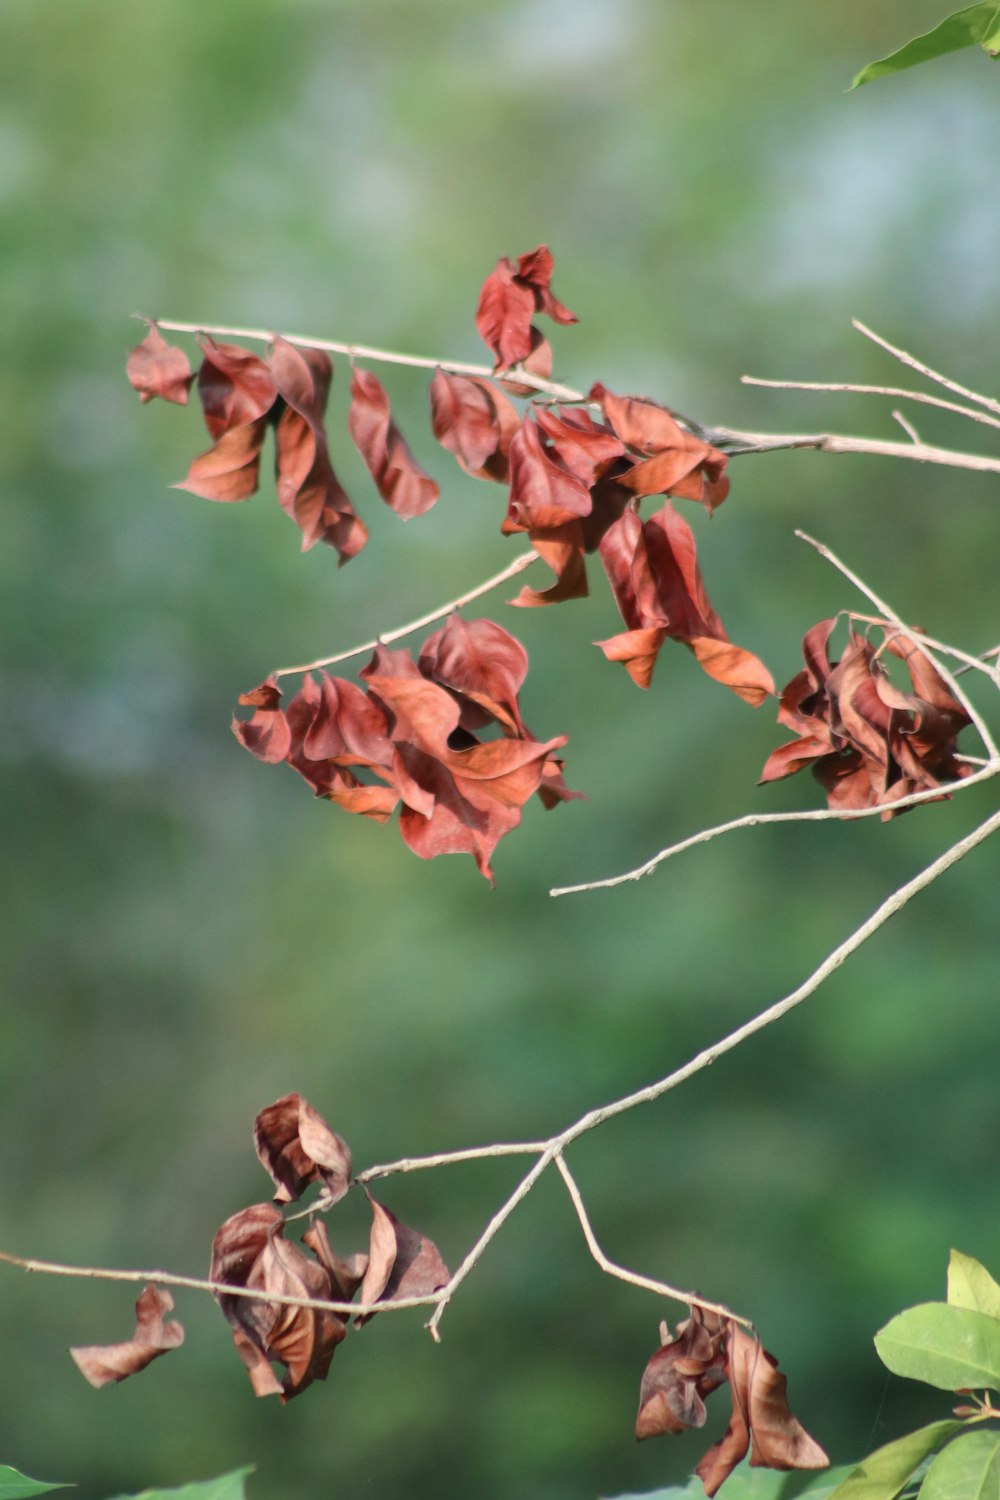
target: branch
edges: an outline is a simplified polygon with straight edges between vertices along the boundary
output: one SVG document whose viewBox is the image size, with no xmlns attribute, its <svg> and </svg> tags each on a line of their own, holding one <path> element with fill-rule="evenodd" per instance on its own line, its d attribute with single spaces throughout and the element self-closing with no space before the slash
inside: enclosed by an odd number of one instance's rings
<svg viewBox="0 0 1000 1500">
<path fill-rule="evenodd" d="M 342 652 L 301 665 L 278 669 L 270 675 L 276 677 L 305 673 L 340 662 L 376 649 L 379 644 L 388 644 L 420 629 L 448 615 L 520 573 L 539 557 L 533 550 L 521 554 L 509 565 L 489 579 L 440 607 L 405 625 Z"/>
<path fill-rule="evenodd" d="M 1000 402 L 965 387 L 929 367 L 904 350 L 892 344 L 869 328 L 859 320 L 852 318 L 852 326 L 870 340 L 885 350 L 902 363 L 925 377 L 949 390 L 986 408 L 1000 416 Z"/>
<path fill-rule="evenodd" d="M 770 379 L 743 375 L 740 383 L 752 386 L 779 389 L 835 393 L 870 394 L 910 400 L 957 413 L 978 422 L 1000 429 L 1000 419 L 993 417 L 969 407 L 927 393 L 901 388 L 852 383 L 814 382 Z"/>
<path fill-rule="evenodd" d="M 747 432 L 725 427 L 703 427 L 693 422 L 686 422 L 693 432 L 716 445 L 725 444 L 731 456 L 799 448 L 838 453 L 861 453 L 931 462 L 958 468 L 1000 473 L 1000 460 L 919 444 L 902 444 L 828 434 L 786 435 Z M 441 369 L 493 380 L 510 379 L 561 402 L 587 402 L 586 394 L 515 367 L 499 376 L 488 366 L 445 359 L 434 359 L 366 346 L 297 335 L 281 334 L 284 341 L 303 347 L 321 349 L 367 360 L 422 369 Z M 271 342 L 276 335 L 273 330 L 233 327 L 156 319 L 157 326 L 168 331 L 199 333 Z M 989 400 L 953 386 L 961 393 L 989 406 Z M 990 408 L 1000 413 L 1000 404 Z"/>
<path fill-rule="evenodd" d="M 609 1259 L 600 1247 L 590 1222 L 580 1190 L 562 1154 L 558 1153 L 554 1158 L 556 1166 L 563 1178 L 593 1259 L 608 1274 L 627 1283 L 689 1305 L 693 1303 L 703 1309 L 751 1328 L 752 1324 L 721 1304 L 713 1304 L 701 1298 L 696 1294 L 683 1291 L 666 1284 L 630 1271 Z"/>
</svg>

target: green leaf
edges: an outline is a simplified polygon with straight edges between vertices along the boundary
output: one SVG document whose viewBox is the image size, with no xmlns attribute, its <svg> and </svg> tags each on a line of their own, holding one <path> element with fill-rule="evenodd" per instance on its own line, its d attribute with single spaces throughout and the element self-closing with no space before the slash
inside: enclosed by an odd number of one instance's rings
<svg viewBox="0 0 1000 1500">
<path fill-rule="evenodd" d="M 890 1321 L 875 1337 L 876 1350 L 883 1362 L 894 1373 L 949 1391 L 976 1388 L 1000 1388 L 1000 1322 L 980 1312 L 943 1303 L 927 1303 L 906 1310 Z"/>
<path fill-rule="evenodd" d="M 981 1430 L 966 1432 L 933 1461 L 919 1491 L 920 1500 L 995 1500 L 1000 1492 L 1000 1432 Z"/>
<path fill-rule="evenodd" d="M 830 1500 L 838 1484 L 853 1471 L 853 1465 L 806 1475 L 798 1472 L 779 1472 L 743 1464 L 725 1481 L 724 1500 Z M 699 1479 L 694 1477 L 684 1486 L 675 1486 L 642 1495 L 620 1496 L 616 1500 L 704 1500 L 704 1489 Z"/>
<path fill-rule="evenodd" d="M 851 90 L 877 78 L 904 70 L 950 52 L 973 46 L 980 46 L 992 55 L 1000 46 L 1000 7 L 995 0 L 982 1 L 951 14 L 928 33 L 916 37 L 888 56 L 869 64 L 858 73 L 852 82 Z"/>
<path fill-rule="evenodd" d="M 947 1300 L 951 1305 L 977 1311 L 993 1318 L 1000 1319 L 1000 1286 L 977 1260 L 953 1249 L 949 1259 Z"/>
<path fill-rule="evenodd" d="M 832 1493 L 828 1500 L 894 1500 L 921 1462 L 941 1447 L 964 1424 L 955 1420 L 944 1420 L 929 1425 L 881 1447 L 848 1472 L 845 1480 Z"/>
<path fill-rule="evenodd" d="M 46 1482 L 34 1480 L 27 1477 L 10 1467 L 0 1465 L 0 1500 L 21 1500 L 57 1489 L 68 1487 L 65 1482 Z"/>
<path fill-rule="evenodd" d="M 145 1490 L 138 1495 L 116 1497 L 116 1500 L 246 1500 L 244 1482 L 254 1468 L 250 1465 L 210 1480 L 189 1483 L 178 1488 Z"/>
</svg>

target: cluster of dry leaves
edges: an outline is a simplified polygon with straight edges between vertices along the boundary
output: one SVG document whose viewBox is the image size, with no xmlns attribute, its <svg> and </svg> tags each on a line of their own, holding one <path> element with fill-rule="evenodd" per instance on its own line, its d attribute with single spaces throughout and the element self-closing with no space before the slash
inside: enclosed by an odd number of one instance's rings
<svg viewBox="0 0 1000 1500">
<path fill-rule="evenodd" d="M 336 1347 L 346 1336 L 351 1313 L 320 1306 L 294 1306 L 269 1300 L 269 1296 L 300 1298 L 313 1303 L 350 1303 L 360 1289 L 360 1306 L 428 1295 L 446 1285 L 451 1276 L 433 1242 L 407 1225 L 367 1194 L 372 1213 L 368 1251 L 339 1258 L 332 1248 L 324 1220 L 314 1217 L 300 1244 L 285 1237 L 286 1220 L 269 1201 L 252 1205 L 226 1219 L 213 1240 L 210 1281 L 238 1290 L 214 1294 L 231 1328 L 233 1341 L 257 1396 L 278 1394 L 283 1403 L 327 1375 Z M 275 1184 L 275 1203 L 292 1203 L 314 1182 L 322 1185 L 324 1210 L 341 1200 L 352 1184 L 351 1154 L 346 1144 L 299 1093 L 290 1093 L 262 1110 L 253 1124 L 257 1154 Z M 90 1383 L 98 1387 L 125 1379 L 184 1341 L 180 1323 L 162 1321 L 174 1304 L 167 1290 L 147 1284 L 136 1303 L 136 1334 L 120 1344 L 71 1349 L 70 1353 Z M 370 1312 L 354 1318 L 358 1328 L 376 1314 Z M 274 1364 L 285 1367 L 279 1380 Z M 239 1295 L 239 1289 L 261 1295 Z"/>
<path fill-rule="evenodd" d="M 671 1338 L 666 1324 L 661 1324 L 661 1346 L 651 1357 L 642 1376 L 635 1436 L 640 1439 L 702 1427 L 706 1420 L 705 1397 L 728 1381 L 733 1406 L 724 1436 L 710 1447 L 695 1469 L 708 1495 L 712 1497 L 749 1451 L 751 1465 L 780 1470 L 826 1468 L 830 1460 L 792 1414 L 786 1400 L 786 1378 L 778 1372 L 776 1359 L 761 1346 L 760 1341 L 732 1320 L 692 1307 Z"/>
<path fill-rule="evenodd" d="M 463 620 L 457 612 L 425 642 L 416 663 L 408 651 L 379 646 L 360 676 L 365 686 L 321 672 L 319 684 L 309 672 L 285 710 L 276 680 L 271 677 L 238 701 L 255 711 L 249 721 L 233 720 L 233 729 L 241 743 L 262 762 L 292 765 L 320 797 L 381 823 L 399 806 L 399 829 L 407 845 L 423 859 L 454 852 L 470 852 L 484 876 L 493 881 L 490 859 L 499 839 L 519 823 L 523 804 L 536 792 L 547 809 L 579 795 L 566 787 L 556 753 L 565 743 L 565 736 L 538 742 L 522 721 L 518 698 L 529 664 L 523 646 L 490 619 Z M 485 728 L 500 731 L 493 739 L 478 738 Z"/>
<path fill-rule="evenodd" d="M 542 607 L 588 594 L 587 555 L 597 555 L 625 628 L 596 645 L 645 689 L 666 639 L 685 645 L 706 673 L 755 707 L 776 693 L 770 672 L 755 654 L 732 643 L 704 585 L 693 530 L 671 501 L 691 500 L 713 512 L 727 497 L 726 455 L 703 441 L 661 404 L 593 384 L 585 401 L 562 403 L 543 398 L 517 375 L 549 376 L 552 349 L 533 320 L 540 313 L 563 325 L 577 319 L 552 293 L 553 257 L 544 245 L 514 260 L 501 258 L 480 289 L 475 324 L 494 356 L 493 379 L 436 370 L 429 388 L 431 430 L 467 474 L 507 488 L 503 534 L 524 534 L 555 576 L 546 588 L 523 587 L 511 604 Z M 568 796 L 554 752 L 565 740 L 536 741 L 524 730 L 515 700 L 528 660 L 515 639 L 489 621 L 455 622 L 427 643 L 416 665 L 405 651 L 379 651 L 363 673 L 368 692 L 340 679 L 306 680 L 285 712 L 272 678 L 239 700 L 255 717 L 234 727 L 243 744 L 265 762 L 287 760 L 326 799 L 380 822 L 398 806 L 403 839 L 421 857 L 468 851 L 489 878 L 491 853 L 536 790 L 547 806 Z M 967 719 L 927 658 L 887 635 L 887 649 L 906 658 L 914 693 L 897 692 L 869 643 L 852 633 L 841 662 L 828 660 L 829 620 L 812 628 L 805 638 L 806 667 L 781 694 L 778 718 L 799 737 L 770 756 L 761 779 L 770 782 L 810 763 L 833 808 L 846 813 L 885 804 L 962 776 L 954 738 Z M 303 548 L 324 540 L 346 561 L 363 547 L 368 534 L 333 471 L 323 420 L 333 371 L 329 355 L 273 337 L 267 357 L 199 335 L 203 357 L 196 383 L 213 447 L 195 459 L 181 488 L 221 501 L 244 500 L 256 490 L 264 434 L 274 428 L 278 499 L 302 530 Z M 348 428 L 383 498 L 404 520 L 425 512 L 438 499 L 438 486 L 417 464 L 392 418 L 387 394 L 373 373 L 353 367 Z M 167 344 L 154 323 L 129 358 L 128 376 L 144 402 L 156 397 L 183 404 L 194 378 L 183 350 Z M 482 743 L 476 733 L 490 723 L 501 737 Z M 640 507 L 648 496 L 662 501 L 645 520 Z M 496 689 L 497 674 L 518 680 Z M 510 396 L 534 398 L 518 409 Z"/>
</svg>

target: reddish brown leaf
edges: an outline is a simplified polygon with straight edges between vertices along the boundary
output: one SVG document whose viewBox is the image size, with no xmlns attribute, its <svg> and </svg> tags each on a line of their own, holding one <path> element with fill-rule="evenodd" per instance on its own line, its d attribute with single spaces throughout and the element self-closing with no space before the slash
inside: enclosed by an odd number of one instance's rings
<svg viewBox="0 0 1000 1500">
<path fill-rule="evenodd" d="M 459 695 L 460 707 L 466 699 L 480 708 L 472 723 L 464 713 L 460 721 L 465 728 L 473 730 L 494 719 L 511 735 L 524 735 L 518 704 L 518 694 L 527 674 L 528 658 L 524 647 L 504 629 L 489 619 L 463 620 L 456 610 L 449 618 L 447 624 L 428 638 L 420 653 L 419 668 L 422 675 Z"/>
<path fill-rule="evenodd" d="M 436 501 L 440 492 L 438 486 L 417 464 L 392 420 L 387 394 L 375 374 L 355 367 L 352 375 L 351 402 L 348 424 L 351 435 L 375 482 L 381 496 L 403 520 L 425 513 Z"/>
<path fill-rule="evenodd" d="M 205 335 L 199 335 L 198 340 L 204 355 L 198 374 L 198 391 L 202 404 L 205 423 L 211 436 L 216 440 L 231 429 L 254 423 L 270 411 L 278 394 L 272 372 L 261 358 L 251 351 L 236 345 L 220 343 Z"/>
<path fill-rule="evenodd" d="M 599 402 L 613 430 L 626 446 L 648 456 L 620 476 L 619 483 L 637 495 L 671 494 L 698 501 L 712 511 L 727 497 L 729 485 L 725 475 L 727 457 L 680 426 L 668 409 L 646 399 L 617 396 L 598 383 L 590 392 L 591 399 Z"/>
<path fill-rule="evenodd" d="M 430 387 L 431 418 L 434 434 L 438 441 L 455 456 L 464 470 L 477 478 L 506 482 L 509 474 L 508 457 L 510 442 L 520 423 L 520 417 L 504 392 L 490 382 L 479 378 L 453 375 L 438 368 Z"/>
<path fill-rule="evenodd" d="M 332 1131 L 320 1114 L 296 1091 L 281 1098 L 261 1111 L 254 1121 L 254 1143 L 259 1158 L 276 1185 L 275 1202 L 285 1203 L 297 1200 L 310 1182 L 321 1181 L 331 1202 L 335 1202 L 345 1195 L 350 1185 L 352 1163 L 349 1149 L 343 1139 Z"/>
<path fill-rule="evenodd" d="M 665 1433 L 675 1433 L 704 1425 L 706 1414 L 704 1398 L 724 1380 L 724 1336 L 719 1319 L 692 1307 L 689 1317 L 679 1324 L 673 1339 L 663 1325 L 663 1342 L 647 1363 L 640 1385 L 640 1400 L 635 1431 L 638 1440 Z"/>
<path fill-rule="evenodd" d="M 529 533 L 529 538 L 536 553 L 556 575 L 556 581 L 545 590 L 536 590 L 525 584 L 510 604 L 521 607 L 544 606 L 575 598 L 586 597 L 589 591 L 584 552 L 583 530 L 580 521 L 572 521 L 565 525 L 546 530 L 534 530 Z"/>
<path fill-rule="evenodd" d="M 365 1275 L 369 1258 L 366 1253 L 354 1253 L 344 1261 L 335 1254 L 330 1244 L 326 1223 L 321 1219 L 316 1219 L 303 1236 L 303 1241 L 313 1252 L 330 1277 L 333 1293 L 331 1300 L 350 1301 L 354 1296 Z M 340 1315 L 346 1321 L 348 1314 Z"/>
<path fill-rule="evenodd" d="M 132 1338 L 117 1345 L 74 1347 L 69 1352 L 86 1379 L 97 1388 L 120 1381 L 144 1369 L 155 1359 L 181 1345 L 184 1339 L 184 1330 L 178 1321 L 163 1322 L 164 1315 L 173 1309 L 174 1302 L 169 1292 L 150 1283 L 143 1290 L 135 1304 L 136 1328 Z"/>
<path fill-rule="evenodd" d="M 537 425 L 527 417 L 510 444 L 510 491 L 508 515 L 503 527 L 504 532 L 550 530 L 589 514 L 593 506 L 588 486 L 561 463 L 553 453 L 546 450 Z"/>
<path fill-rule="evenodd" d="M 528 360 L 533 348 L 531 318 L 536 311 L 545 313 L 556 321 L 565 324 L 577 321 L 574 315 L 552 295 L 550 283 L 554 261 L 546 246 L 542 245 L 519 257 L 516 265 L 506 257 L 500 258 L 481 288 L 476 314 L 476 328 L 495 355 L 497 369 L 501 370 Z"/>
<path fill-rule="evenodd" d="M 172 487 L 218 502 L 233 502 L 247 499 L 257 490 L 259 479 L 259 463 L 267 425 L 266 418 L 262 417 L 257 421 L 225 431 L 211 449 L 195 458 L 190 465 L 187 478 Z"/>
<path fill-rule="evenodd" d="M 368 1264 L 361 1286 L 359 1301 L 365 1304 L 429 1295 L 447 1284 L 450 1274 L 433 1242 L 400 1221 L 368 1193 L 373 1215 Z M 360 1314 L 354 1322 L 360 1327 L 376 1314 Z"/>
<path fill-rule="evenodd" d="M 302 531 L 302 551 L 321 541 L 336 548 L 342 564 L 358 553 L 367 541 L 367 531 L 354 510 L 335 473 L 329 457 L 323 419 L 333 374 L 331 359 L 321 350 L 295 347 L 277 336 L 273 342 L 269 364 L 281 401 L 276 427 L 276 463 L 278 500 Z"/>
<path fill-rule="evenodd" d="M 279 763 L 285 759 L 291 745 L 291 732 L 284 714 L 280 708 L 281 692 L 274 677 L 270 676 L 256 688 L 238 698 L 238 705 L 254 708 L 255 712 L 249 721 L 241 721 L 234 716 L 232 723 L 233 732 L 242 745 L 259 760 L 269 764 Z"/>
<path fill-rule="evenodd" d="M 556 408 L 537 407 L 535 415 L 539 427 L 561 463 L 589 489 L 607 472 L 613 463 L 625 454 L 624 445 L 609 427 L 595 422 L 588 411 L 582 408 Z"/>
<path fill-rule="evenodd" d="M 151 322 L 146 336 L 130 353 L 127 363 L 127 377 L 144 404 L 156 397 L 178 404 L 187 404 L 189 389 L 194 378 L 187 356 L 181 348 L 166 343 L 155 322 Z"/>
</svg>

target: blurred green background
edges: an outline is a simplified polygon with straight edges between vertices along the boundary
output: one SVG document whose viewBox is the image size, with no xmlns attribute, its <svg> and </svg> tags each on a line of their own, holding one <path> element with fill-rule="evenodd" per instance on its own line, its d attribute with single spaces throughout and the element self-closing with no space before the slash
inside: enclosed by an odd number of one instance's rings
<svg viewBox="0 0 1000 1500">
<path fill-rule="evenodd" d="M 313 802 L 295 776 L 254 763 L 227 728 L 233 699 L 275 666 L 340 648 L 422 613 L 505 564 L 501 490 L 465 478 L 429 435 L 422 375 L 384 372 L 399 422 L 444 489 L 435 512 L 406 529 L 381 504 L 344 433 L 344 366 L 329 422 L 336 465 L 372 531 L 370 548 L 341 572 L 328 548 L 304 556 L 268 480 L 247 506 L 216 506 L 170 488 L 205 442 L 197 410 L 139 406 L 122 373 L 135 313 L 272 327 L 458 358 L 485 358 L 471 319 L 478 285 L 496 258 L 548 242 L 557 256 L 555 289 L 582 321 L 553 335 L 561 378 L 649 392 L 708 422 L 901 436 L 881 401 L 747 390 L 739 374 L 899 382 L 902 371 L 849 329 L 854 314 L 975 388 L 997 389 L 999 74 L 971 52 L 845 96 L 855 69 L 940 18 L 944 0 L 701 0 L 409 0 L 176 0 L 170 4 L 24 0 L 0 5 L 0 255 L 4 830 L 1 1248 L 62 1261 L 204 1272 L 219 1222 L 269 1190 L 248 1142 L 254 1112 L 287 1090 L 300 1089 L 367 1162 L 547 1133 L 673 1067 L 790 989 L 884 896 L 989 810 L 990 788 L 892 823 L 754 830 L 691 852 L 637 887 L 551 902 L 548 887 L 621 871 L 699 827 L 749 811 L 820 804 L 807 779 L 758 791 L 755 776 L 782 731 L 702 676 L 686 653 L 667 647 L 647 695 L 590 645 L 617 628 L 607 589 L 557 610 L 497 611 L 532 653 L 525 714 L 540 735 L 568 733 L 567 778 L 590 797 L 546 815 L 536 803 L 497 855 L 494 893 L 466 858 L 418 862 L 397 835 Z M 996 849 L 988 845 L 899 917 L 799 1012 L 665 1099 L 595 1132 L 570 1155 L 606 1250 L 634 1268 L 724 1300 L 753 1318 L 788 1372 L 795 1412 L 841 1462 L 945 1408 L 926 1392 L 884 1379 L 870 1336 L 902 1304 L 940 1296 L 951 1243 L 998 1269 Z M 706 1438 L 634 1445 L 637 1385 L 664 1307 L 597 1272 L 559 1180 L 546 1178 L 496 1241 L 445 1317 L 440 1349 L 411 1314 L 380 1317 L 338 1352 L 328 1381 L 287 1407 L 253 1398 L 217 1309 L 197 1293 L 177 1296 L 188 1345 L 135 1380 L 97 1393 L 83 1384 L 64 1347 L 126 1336 L 135 1289 L 0 1271 L 0 1462 L 77 1484 L 83 1500 L 257 1464 L 256 1500 L 367 1496 L 577 1500 L 651 1488 L 691 1472 Z M 733 636 L 789 679 L 806 628 L 857 598 L 792 532 L 802 525 L 829 542 L 908 618 L 973 650 L 996 640 L 996 478 L 800 452 L 734 461 L 732 497 L 714 521 L 695 515 L 707 584 Z M 394 1180 L 381 1196 L 458 1261 L 518 1175 L 503 1161 Z M 918 410 L 925 438 L 980 449 L 990 435 Z M 351 1203 L 333 1221 L 339 1246 L 360 1243 L 363 1216 Z"/>
</svg>

